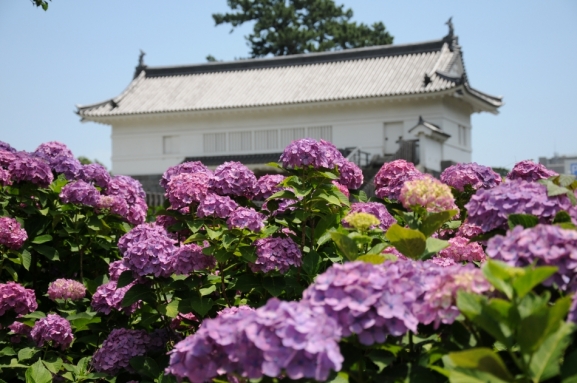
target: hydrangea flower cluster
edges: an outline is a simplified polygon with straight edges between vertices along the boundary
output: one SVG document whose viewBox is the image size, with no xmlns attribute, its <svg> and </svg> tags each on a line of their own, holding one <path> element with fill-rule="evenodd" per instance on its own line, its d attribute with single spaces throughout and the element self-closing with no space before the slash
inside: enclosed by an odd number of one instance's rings
<svg viewBox="0 0 577 383">
<path fill-rule="evenodd" d="M 125 271 L 131 270 L 125 265 L 125 263 L 121 260 L 109 263 L 109 271 L 110 281 L 113 281 L 117 282 L 121 274 Z"/>
<path fill-rule="evenodd" d="M 493 171 L 490 167 L 479 165 L 473 162 L 474 163 L 462 163 L 450 166 L 441 173 L 440 180 L 446 184 L 462 192 L 466 185 L 470 185 L 474 190 L 483 189 L 489 189 L 501 184 L 502 180 L 501 176 L 497 173 Z"/>
<path fill-rule="evenodd" d="M 470 242 L 469 239 L 462 237 L 455 237 L 448 240 L 449 246 L 438 253 L 438 257 L 453 259 L 456 262 L 461 262 L 466 261 L 470 262 L 477 261 L 481 262 L 485 260 L 486 256 L 481 245 L 476 242 Z"/>
<path fill-rule="evenodd" d="M 349 189 L 345 186 L 334 180 L 332 182 L 333 186 L 334 185 L 338 188 L 340 192 L 344 194 L 347 198 L 350 198 L 350 193 Z"/>
<path fill-rule="evenodd" d="M 10 162 L 8 166 L 8 170 L 11 175 L 12 182 L 22 182 L 27 181 L 42 187 L 46 187 L 51 184 L 54 178 L 51 170 L 48 164 L 41 159 L 30 156 L 28 153 L 22 152 L 16 152 L 18 153 L 11 154 L 13 159 Z"/>
<path fill-rule="evenodd" d="M 129 223 L 136 224 L 140 224 L 145 221 L 148 208 L 145 201 L 146 195 L 139 181 L 127 176 L 118 175 L 113 177 L 110 181 L 107 188 L 107 195 L 114 196 L 118 196 L 125 200 L 128 206 L 128 211 L 124 217 Z"/>
<path fill-rule="evenodd" d="M 256 247 L 256 252 L 257 258 L 254 263 L 248 264 L 253 272 L 261 272 L 266 273 L 275 270 L 282 274 L 286 273 L 291 266 L 300 267 L 302 263 L 301 259 L 302 255 L 298 246 L 291 238 L 269 237 L 256 240 L 254 243 Z"/>
<path fill-rule="evenodd" d="M 522 180 L 535 182 L 536 181 L 558 175 L 559 174 L 555 172 L 546 168 L 544 165 L 535 163 L 530 160 L 525 160 L 517 163 L 509 173 L 508 173 L 506 178 L 509 180 Z"/>
<path fill-rule="evenodd" d="M 345 159 L 343 159 L 342 162 L 337 164 L 340 175 L 338 182 L 348 188 L 354 190 L 358 189 L 362 186 L 364 178 L 362 171 L 356 164 Z"/>
<path fill-rule="evenodd" d="M 89 164 L 83 165 L 80 171 L 78 178 L 86 182 L 92 182 L 96 185 L 106 190 L 111 179 L 110 175 L 104 166 L 100 164 L 96 163 Z"/>
<path fill-rule="evenodd" d="M 41 158 L 50 163 L 53 160 L 60 157 L 74 158 L 72 151 L 64 144 L 60 142 L 56 141 L 51 141 L 44 143 L 40 144 L 33 153 L 36 157 Z"/>
<path fill-rule="evenodd" d="M 23 323 L 16 321 L 7 327 L 14 333 L 15 336 L 11 337 L 10 341 L 13 343 L 20 343 L 22 335 L 23 336 L 31 337 L 30 336 L 32 328 L 32 327 L 29 326 Z"/>
<path fill-rule="evenodd" d="M 514 180 L 502 184 L 492 189 L 485 190 L 480 188 L 465 206 L 468 211 L 468 222 L 480 227 L 485 232 L 500 228 L 507 229 L 507 215 L 514 214 L 531 214 L 539 217 L 541 222 L 550 222 L 558 211 L 570 209 L 571 203 L 566 195 L 549 197 L 545 186 L 537 183 L 519 180 Z"/>
<path fill-rule="evenodd" d="M 196 244 L 185 244 L 187 245 L 182 245 L 175 250 L 173 265 L 174 273 L 178 275 L 187 275 L 194 271 L 207 270 L 213 269 L 216 265 L 216 259 L 213 257 L 203 253 L 203 248 Z"/>
<path fill-rule="evenodd" d="M 343 221 L 352 227 L 361 232 L 365 232 L 372 228 L 373 228 L 380 224 L 378 218 L 371 214 L 362 212 L 353 212 L 344 217 Z"/>
<path fill-rule="evenodd" d="M 471 239 L 483 233 L 483 232 L 482 228 L 476 225 L 471 223 L 466 219 L 461 225 L 458 230 L 456 234 L 456 236 Z"/>
<path fill-rule="evenodd" d="M 0 186 L 7 186 L 12 185 L 12 181 L 10 173 L 6 170 L 0 167 Z"/>
<path fill-rule="evenodd" d="M 210 181 L 210 191 L 222 196 L 244 196 L 248 198 L 252 196 L 257 180 L 253 172 L 241 163 L 232 161 L 233 162 L 226 162 L 219 166 L 215 169 L 214 176 Z"/>
<path fill-rule="evenodd" d="M 401 189 L 403 185 L 406 181 L 425 178 L 424 174 L 417 170 L 413 164 L 404 160 L 396 160 L 385 164 L 384 164 L 374 178 L 376 196 L 380 198 L 387 198 L 393 200 L 398 200 L 400 195 Z"/>
<path fill-rule="evenodd" d="M 17 282 L 10 281 L 4 284 L 0 284 L 0 316 L 3 316 L 6 312 L 13 311 L 17 314 L 22 315 L 35 311 L 38 307 L 34 290 L 25 288 Z"/>
<path fill-rule="evenodd" d="M 120 238 L 118 245 L 119 249 L 123 255 L 123 260 L 126 266 L 132 270 L 136 276 L 156 275 L 156 277 L 163 276 L 168 276 L 172 273 L 173 257 L 176 242 L 167 235 L 166 231 L 163 227 L 153 224 L 141 224 L 132 229 L 131 231 Z"/>
<path fill-rule="evenodd" d="M 47 317 L 39 319 L 34 325 L 31 331 L 30 335 L 38 347 L 42 347 L 46 343 L 50 344 L 55 347 L 59 346 L 63 350 L 69 347 L 74 338 L 70 323 L 62 317 L 56 314 L 48 314 Z"/>
<path fill-rule="evenodd" d="M 272 174 L 268 175 L 264 175 L 258 179 L 253 189 L 252 194 L 252 198 L 255 200 L 264 200 L 283 189 L 283 188 L 278 185 L 286 178 L 282 175 L 278 174 Z"/>
<path fill-rule="evenodd" d="M 200 203 L 197 209 L 197 216 L 201 218 L 204 217 L 216 217 L 225 219 L 234 211 L 238 208 L 237 203 L 233 201 L 230 197 L 217 195 L 218 194 L 209 193 Z"/>
<path fill-rule="evenodd" d="M 432 177 L 428 176 L 423 178 L 406 181 L 403 185 L 400 192 L 399 199 L 405 208 L 410 208 L 416 206 L 424 207 L 427 211 L 432 213 L 455 209 L 458 209 L 455 203 L 454 198 L 449 187 Z"/>
<path fill-rule="evenodd" d="M 51 160 L 49 164 L 54 172 L 63 174 L 67 180 L 74 180 L 80 177 L 81 171 L 83 166 L 77 159 L 73 157 L 60 156 L 52 160 Z"/>
<path fill-rule="evenodd" d="M 22 228 L 19 222 L 13 218 L 7 217 L 0 217 L 0 244 L 15 250 L 21 248 L 23 244 L 27 239 L 28 237 L 27 233 L 24 228 Z"/>
<path fill-rule="evenodd" d="M 69 183 L 63 187 L 60 194 L 60 198 L 63 203 L 70 203 L 86 205 L 96 207 L 99 205 L 101 197 L 99 191 L 90 183 L 83 181 L 74 181 Z"/>
<path fill-rule="evenodd" d="M 176 175 L 172 176 L 166 187 L 166 196 L 174 209 L 180 209 L 188 206 L 194 202 L 198 203 L 204 199 L 208 191 L 211 177 L 208 173 L 181 173 Z"/>
<path fill-rule="evenodd" d="M 134 303 L 130 306 L 123 308 L 121 303 L 126 293 L 135 283 L 134 281 L 128 285 L 121 288 L 117 288 L 117 281 L 113 280 L 99 286 L 92 297 L 91 306 L 95 311 L 109 315 L 112 310 L 122 311 L 126 314 L 133 313 L 138 308 L 139 302 Z"/>
<path fill-rule="evenodd" d="M 15 153 L 16 151 L 16 149 L 14 148 L 9 144 L 3 141 L 0 141 L 0 151 L 5 151 Z"/>
<path fill-rule="evenodd" d="M 48 291 L 48 295 L 51 300 L 62 299 L 74 301 L 83 299 L 86 293 L 86 289 L 83 284 L 79 282 L 74 280 L 64 279 L 58 279 L 49 284 Z"/>
<path fill-rule="evenodd" d="M 147 351 L 150 338 L 148 334 L 142 330 L 133 330 L 121 328 L 117 328 L 112 331 L 103 343 L 101 348 L 97 350 L 92 359 L 92 365 L 97 372 L 104 372 L 112 375 L 116 375 L 123 369 L 133 371 L 129 363 L 130 359 L 137 356 L 143 356 Z"/>
<path fill-rule="evenodd" d="M 205 320 L 197 332 L 177 344 L 171 352 L 169 366 L 166 371 L 181 379 L 187 377 L 192 383 L 201 383 L 223 374 L 237 374 L 250 379 L 257 379 L 263 376 L 277 377 L 286 374 L 290 379 L 313 378 L 320 381 L 326 380 L 331 370 L 338 371 L 341 367 L 343 359 L 337 343 L 340 334 L 334 321 L 321 313 L 295 302 L 282 302 L 273 298 L 264 306 L 256 310 L 248 309 L 231 310 L 222 313 L 214 319 Z"/>
<path fill-rule="evenodd" d="M 519 267 L 525 267 L 534 263 L 538 266 L 556 266 L 559 270 L 544 283 L 548 285 L 554 283 L 564 290 L 577 291 L 577 231 L 562 229 L 557 226 L 540 224 L 532 228 L 525 229 L 519 226 L 508 232 L 506 236 L 495 236 L 488 241 L 486 252 L 491 258 L 503 261 L 512 266 Z"/>
<path fill-rule="evenodd" d="M 231 213 L 227 220 L 227 224 L 230 230 L 234 228 L 241 229 L 247 229 L 254 232 L 260 232 L 264 228 L 264 224 L 265 216 L 262 214 L 251 208 L 239 207 Z"/>
<path fill-rule="evenodd" d="M 323 140 L 317 141 L 310 138 L 306 138 L 294 141 L 285 148 L 279 160 L 284 168 L 289 169 L 297 167 L 306 167 L 311 166 L 315 169 L 332 169 L 343 162 L 344 158 L 335 146 L 331 143 Z"/>
<path fill-rule="evenodd" d="M 160 181 L 160 185 L 166 190 L 168 184 L 172 178 L 176 175 L 186 173 L 204 173 L 210 176 L 213 174 L 202 162 L 198 161 L 190 161 L 173 166 L 168 168 L 163 175 Z"/>
<path fill-rule="evenodd" d="M 96 207 L 99 209 L 108 209 L 112 214 L 116 214 L 122 217 L 126 217 L 128 215 L 129 207 L 125 199 L 120 196 L 114 195 L 106 196 L 101 194 L 99 197 L 98 203 Z"/>
<path fill-rule="evenodd" d="M 186 323 L 186 321 L 193 322 L 199 322 L 198 318 L 192 313 L 188 313 L 184 314 L 183 313 L 179 313 L 176 317 L 172 319 L 170 324 L 170 328 L 176 330 L 182 330 L 186 329 L 190 327 L 191 326 Z"/>
<path fill-rule="evenodd" d="M 379 228 L 385 232 L 392 224 L 396 223 L 396 221 L 383 204 L 376 202 L 367 202 L 365 203 L 359 202 L 351 204 L 351 209 L 349 214 L 358 213 L 360 212 L 374 215 L 380 222 Z M 343 220 L 342 224 L 346 227 L 349 226 L 347 222 Z"/>
</svg>

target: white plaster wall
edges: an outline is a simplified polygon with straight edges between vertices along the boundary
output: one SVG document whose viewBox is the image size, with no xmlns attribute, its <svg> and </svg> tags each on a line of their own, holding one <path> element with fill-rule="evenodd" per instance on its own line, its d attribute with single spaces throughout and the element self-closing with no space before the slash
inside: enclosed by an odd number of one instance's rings
<svg viewBox="0 0 577 383">
<path fill-rule="evenodd" d="M 443 145 L 439 142 L 432 139 L 421 134 L 419 135 L 420 141 L 419 140 L 420 148 L 420 166 L 428 169 L 437 171 L 441 172 L 441 162 L 443 155 Z"/>
</svg>

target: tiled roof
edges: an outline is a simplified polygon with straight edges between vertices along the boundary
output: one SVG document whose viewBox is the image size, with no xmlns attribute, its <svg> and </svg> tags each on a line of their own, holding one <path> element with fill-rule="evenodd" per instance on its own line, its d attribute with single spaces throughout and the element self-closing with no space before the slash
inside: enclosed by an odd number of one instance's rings
<svg viewBox="0 0 577 383">
<path fill-rule="evenodd" d="M 97 104 L 78 106 L 78 114 L 86 119 L 111 116 L 171 112 L 240 108 L 392 96 L 424 94 L 447 91 L 453 89 L 466 93 L 482 104 L 485 110 L 494 111 L 503 104 L 501 97 L 490 96 L 470 87 L 463 65 L 461 51 L 455 40 L 442 39 L 425 43 L 381 46 L 352 49 L 342 51 L 305 54 L 262 59 L 254 59 L 171 67 L 153 67 L 139 66 L 134 79 L 121 95 Z"/>
</svg>

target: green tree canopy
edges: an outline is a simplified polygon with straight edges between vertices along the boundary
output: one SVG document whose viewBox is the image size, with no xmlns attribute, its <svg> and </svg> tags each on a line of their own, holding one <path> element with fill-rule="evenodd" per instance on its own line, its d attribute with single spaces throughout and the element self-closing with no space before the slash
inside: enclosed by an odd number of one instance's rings
<svg viewBox="0 0 577 383">
<path fill-rule="evenodd" d="M 234 12 L 222 14 L 213 14 L 216 25 L 231 23 L 233 30 L 246 22 L 255 22 L 253 30 L 246 38 L 251 49 L 251 57 L 263 57 L 269 55 L 277 56 L 311 52 L 338 50 L 377 45 L 391 44 L 394 40 L 381 21 L 370 26 L 350 21 L 354 12 L 350 9 L 344 9 L 344 5 L 336 5 L 333 0 L 227 0 L 228 5 Z"/>
</svg>

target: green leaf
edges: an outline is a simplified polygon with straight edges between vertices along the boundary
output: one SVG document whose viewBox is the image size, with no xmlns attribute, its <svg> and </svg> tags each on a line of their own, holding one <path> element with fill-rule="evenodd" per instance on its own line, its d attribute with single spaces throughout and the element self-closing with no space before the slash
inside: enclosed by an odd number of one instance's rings
<svg viewBox="0 0 577 383">
<path fill-rule="evenodd" d="M 208 313 L 213 306 L 214 302 L 211 298 L 203 297 L 194 297 L 190 299 L 182 300 L 179 304 L 179 312 L 185 313 L 194 312 L 198 314 L 203 317 Z"/>
<path fill-rule="evenodd" d="M 553 223 L 553 224 L 562 223 L 572 223 L 572 221 L 571 217 L 566 211 L 562 210 L 558 212 L 557 213 L 554 218 Z"/>
<path fill-rule="evenodd" d="M 286 286 L 285 282 L 283 277 L 265 277 L 267 278 L 263 278 L 262 284 L 265 289 L 272 295 L 276 297 L 282 294 Z"/>
<path fill-rule="evenodd" d="M 43 243 L 51 241 L 53 238 L 52 236 L 48 234 L 44 234 L 36 237 L 32 240 L 32 243 L 37 244 L 43 244 Z"/>
<path fill-rule="evenodd" d="M 491 335 L 500 342 L 506 345 L 510 345 L 512 343 L 505 334 L 498 317 L 494 314 L 500 314 L 496 306 L 492 310 L 488 310 L 488 302 L 486 297 L 461 291 L 458 291 L 457 296 L 457 306 L 464 316 Z"/>
<path fill-rule="evenodd" d="M 256 253 L 256 247 L 252 246 L 240 246 L 237 250 L 239 251 L 243 259 L 247 261 L 252 263 L 256 261 L 257 258 Z"/>
<path fill-rule="evenodd" d="M 547 279 L 559 269 L 557 267 L 549 266 L 544 266 L 542 267 L 538 267 L 534 269 L 530 269 L 526 268 L 524 274 L 514 279 L 512 285 L 518 297 L 522 298 L 530 291 L 536 286 Z"/>
<path fill-rule="evenodd" d="M 49 260 L 52 261 L 59 261 L 59 255 L 58 251 L 54 248 L 50 246 L 46 245 L 34 245 L 33 248 L 34 250 L 43 255 Z"/>
<path fill-rule="evenodd" d="M 372 247 L 367 253 L 370 254 L 378 254 L 382 253 L 384 249 L 390 246 L 389 244 L 385 242 L 381 242 Z"/>
<path fill-rule="evenodd" d="M 205 296 L 210 294 L 217 290 L 216 285 L 212 285 L 206 288 L 203 288 L 199 289 L 199 292 L 201 296 Z"/>
<path fill-rule="evenodd" d="M 41 350 L 34 348 L 28 347 L 22 349 L 18 351 L 18 361 L 22 362 L 23 361 L 30 359 L 37 353 Z"/>
<path fill-rule="evenodd" d="M 522 269 L 509 266 L 502 261 L 489 260 L 483 265 L 482 269 L 483 273 L 486 278 L 495 288 L 504 293 L 509 299 L 513 299 L 513 288 L 510 280 L 515 276 L 520 276 L 526 272 Z"/>
<path fill-rule="evenodd" d="M 63 364 L 63 362 L 61 358 L 57 357 L 53 354 L 51 360 L 53 361 L 43 360 L 42 361 L 43 363 L 48 370 L 54 374 L 57 374 L 60 370 Z"/>
<path fill-rule="evenodd" d="M 454 209 L 436 213 L 429 213 L 424 219 L 423 217 L 422 223 L 419 229 L 426 237 L 429 237 L 435 232 L 442 227 L 444 223 L 448 221 L 457 214 L 458 214 L 458 210 Z"/>
<path fill-rule="evenodd" d="M 492 350 L 488 348 L 476 348 L 457 352 L 452 352 L 448 354 L 449 359 L 453 362 L 455 366 L 467 369 L 472 369 L 488 373 L 495 376 L 500 379 L 507 381 L 512 381 L 513 377 L 508 370 L 500 356 Z"/>
<path fill-rule="evenodd" d="M 153 379 L 157 378 L 161 371 L 157 364 L 153 359 L 149 357 L 138 356 L 130 359 L 130 364 L 139 374 Z"/>
<path fill-rule="evenodd" d="M 512 214 L 508 216 L 508 223 L 510 230 L 519 225 L 525 228 L 531 228 L 536 226 L 539 222 L 539 218 L 533 215 L 527 214 Z"/>
<path fill-rule="evenodd" d="M 25 373 L 26 383 L 48 383 L 52 382 L 52 375 L 48 369 L 44 365 L 39 359 L 38 361 L 28 368 Z"/>
<path fill-rule="evenodd" d="M 27 250 L 23 250 L 21 254 L 20 252 L 20 257 L 23 267 L 27 270 L 31 269 L 30 268 L 31 262 L 31 255 L 29 251 Z"/>
<path fill-rule="evenodd" d="M 431 256 L 448 247 L 449 246 L 449 242 L 444 240 L 437 239 L 437 238 L 430 237 L 426 239 L 426 247 L 421 259 L 427 259 L 431 257 Z"/>
<path fill-rule="evenodd" d="M 385 234 L 385 236 L 397 250 L 409 258 L 416 259 L 422 255 L 426 248 L 426 237 L 420 231 L 404 228 L 395 223 L 389 228 Z"/>
<path fill-rule="evenodd" d="M 40 311 L 36 311 L 22 316 L 23 318 L 32 319 L 41 319 L 46 317 L 46 314 Z"/>
<path fill-rule="evenodd" d="M 259 278 L 253 274 L 243 274 L 238 277 L 234 285 L 234 289 L 239 290 L 246 293 L 251 291 L 252 289 L 261 287 L 261 282 Z"/>
<path fill-rule="evenodd" d="M 17 355 L 13 348 L 9 346 L 7 346 L 0 350 L 0 357 L 7 356 L 12 356 Z"/>
<path fill-rule="evenodd" d="M 346 257 L 351 261 L 355 260 L 358 255 L 358 251 L 357 246 L 353 240 L 346 235 L 336 232 L 331 232 L 330 234 L 333 241 L 334 241 L 338 248 L 342 253 Z"/>
<path fill-rule="evenodd" d="M 314 277 L 317 273 L 319 268 L 320 256 L 316 251 L 312 250 L 310 252 L 303 255 L 302 264 L 303 269 L 309 276 Z"/>
<path fill-rule="evenodd" d="M 462 222 L 459 220 L 455 220 L 453 221 L 447 222 L 445 226 L 449 229 L 453 229 L 453 230 L 457 229 L 461 226 Z"/>
<path fill-rule="evenodd" d="M 382 254 L 366 254 L 358 257 L 356 260 L 377 265 L 383 263 L 390 258 Z"/>
<path fill-rule="evenodd" d="M 117 284 L 117 288 L 121 288 L 126 286 L 133 282 L 134 280 L 134 276 L 132 271 L 131 270 L 127 270 L 123 272 L 122 272 L 118 279 Z"/>
<path fill-rule="evenodd" d="M 122 300 L 121 305 L 123 307 L 128 307 L 137 302 L 142 300 L 146 302 L 153 303 L 155 300 L 155 296 L 152 290 L 148 286 L 140 284 L 136 284 L 129 289 Z"/>
<path fill-rule="evenodd" d="M 219 238 L 222 234 L 223 233 L 222 229 L 220 230 L 213 230 L 207 226 L 205 226 L 205 229 L 210 239 L 215 240 Z"/>
<path fill-rule="evenodd" d="M 577 350 L 574 350 L 569 354 L 564 357 L 563 365 L 561 367 L 561 373 L 562 383 L 577 383 Z"/>
<path fill-rule="evenodd" d="M 180 302 L 181 301 L 177 299 L 173 299 L 171 302 L 166 305 L 163 305 L 159 306 L 159 311 L 164 315 L 170 318 L 174 318 L 178 316 L 179 312 L 178 310 Z"/>
<path fill-rule="evenodd" d="M 287 190 L 283 190 L 276 193 L 275 193 L 267 199 L 267 201 L 275 199 L 287 199 L 296 200 L 298 199 L 292 191 Z"/>
<path fill-rule="evenodd" d="M 553 333 L 543 342 L 541 346 L 533 355 L 529 367 L 529 371 L 534 381 L 544 381 L 557 375 L 560 373 L 560 362 L 563 354 L 566 348 L 569 344 L 571 340 L 571 335 L 574 329 L 574 325 L 569 323 L 562 322 L 558 330 Z"/>
<path fill-rule="evenodd" d="M 326 383 L 349 383 L 349 375 L 345 372 L 341 372 L 338 372 L 334 378 L 330 380 L 326 381 Z"/>
<path fill-rule="evenodd" d="M 383 350 L 372 350 L 367 356 L 378 368 L 378 373 L 381 373 L 383 370 L 385 368 L 393 362 L 397 358 L 393 354 L 387 351 Z"/>
</svg>

